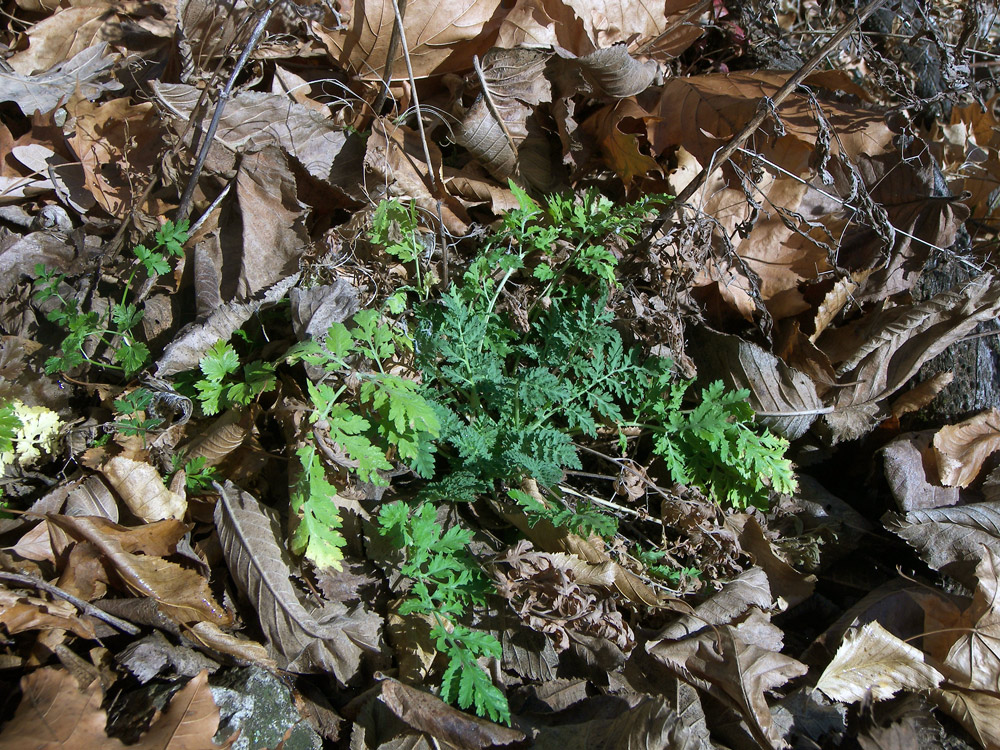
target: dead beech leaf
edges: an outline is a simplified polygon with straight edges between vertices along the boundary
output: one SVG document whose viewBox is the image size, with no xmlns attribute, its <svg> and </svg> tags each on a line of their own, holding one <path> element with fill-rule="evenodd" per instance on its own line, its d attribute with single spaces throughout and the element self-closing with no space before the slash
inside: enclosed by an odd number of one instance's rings
<svg viewBox="0 0 1000 750">
<path fill-rule="evenodd" d="M 372 123 L 372 132 L 368 139 L 364 163 L 367 174 L 368 189 L 373 191 L 385 188 L 389 197 L 412 200 L 430 216 L 436 217 L 440 214 L 446 228 L 454 234 L 464 234 L 468 228 L 462 208 L 450 197 L 440 204 L 431 189 L 441 171 L 441 151 L 434 143 L 428 144 L 432 164 L 427 166 L 419 134 L 411 129 L 383 118 Z M 428 171 L 433 170 L 434 178 Z"/>
<path fill-rule="evenodd" d="M 772 546 L 756 518 L 745 514 L 734 514 L 727 517 L 726 523 L 737 529 L 740 547 L 749 555 L 755 564 L 765 572 L 772 596 L 779 600 L 779 608 L 784 609 L 792 607 L 806 600 L 815 590 L 816 576 L 802 574 L 776 555 Z"/>
<path fill-rule="evenodd" d="M 414 729 L 454 747 L 476 750 L 483 748 L 496 748 L 523 742 L 526 736 L 519 729 L 509 728 L 463 712 L 447 704 L 439 697 L 389 678 L 381 681 L 379 698 L 399 719 Z"/>
<path fill-rule="evenodd" d="M 669 78 L 663 85 L 658 102 L 652 113 L 660 118 L 649 131 L 656 155 L 681 144 L 703 164 L 708 164 L 715 152 L 755 115 L 758 103 L 763 97 L 771 97 L 791 74 L 783 72 L 757 71 Z M 820 131 L 812 104 L 807 97 L 795 94 L 786 99 L 778 111 L 786 135 L 778 136 L 773 121 L 765 122 L 754 140 L 754 150 L 795 175 L 808 173 Z M 825 101 L 822 108 L 833 130 L 839 135 L 834 150 L 842 146 L 847 156 L 854 157 L 860 154 L 880 154 L 890 146 L 893 134 L 881 116 Z"/>
<path fill-rule="evenodd" d="M 807 666 L 782 654 L 744 643 L 732 626 L 725 625 L 714 629 L 707 629 L 695 636 L 676 641 L 661 642 L 648 649 L 650 654 L 680 676 L 684 680 L 738 711 L 745 721 L 755 740 L 764 748 L 784 748 L 788 746 L 781 738 L 765 698 L 765 692 L 777 688 L 791 679 L 806 674 Z"/>
<path fill-rule="evenodd" d="M 958 424 L 941 428 L 933 438 L 934 454 L 937 464 L 941 483 L 947 486 L 967 487 L 976 479 L 985 460 L 1000 447 L 1000 409 L 995 408 L 974 416 Z"/>
<path fill-rule="evenodd" d="M 430 75 L 471 70 L 472 55 L 481 55 L 491 47 L 503 15 L 499 0 L 461 0 L 443 5 L 431 0 L 412 0 L 407 3 L 403 26 L 408 46 L 407 50 L 414 77 L 419 79 Z M 330 55 L 340 66 L 351 69 L 363 80 L 372 81 L 385 80 L 387 66 L 391 80 L 403 80 L 407 78 L 406 62 L 400 45 L 393 60 L 387 60 L 395 18 L 393 6 L 389 0 L 354 5 L 351 19 L 346 28 L 333 30 L 313 22 L 312 30 L 326 47 Z"/>
<path fill-rule="evenodd" d="M 279 302 L 300 279 L 297 272 L 281 280 L 249 301 L 229 301 L 217 308 L 203 321 L 182 329 L 166 347 L 157 365 L 155 376 L 163 378 L 183 371 L 197 368 L 203 355 L 219 340 L 228 341 L 236 330 L 261 309 Z"/>
<path fill-rule="evenodd" d="M 954 371 L 940 372 L 909 390 L 901 394 L 892 402 L 890 409 L 893 416 L 898 418 L 908 413 L 918 411 L 928 405 L 954 378 Z"/>
<path fill-rule="evenodd" d="M 936 469 L 932 445 L 934 431 L 926 430 L 921 432 L 900 434 L 879 451 L 883 460 L 883 470 L 891 492 L 899 510 L 903 512 L 944 507 L 956 505 L 960 499 L 960 490 L 956 487 L 943 487 L 934 480 Z"/>
<path fill-rule="evenodd" d="M 129 553 L 137 553 L 153 556 L 165 556 L 175 553 L 178 543 L 191 527 L 176 520 L 166 520 L 149 523 L 134 527 L 126 527 L 102 517 L 92 516 L 76 516 L 49 514 L 48 521 L 64 531 L 74 539 L 98 544 L 105 540 L 113 540 L 115 545 Z"/>
<path fill-rule="evenodd" d="M 337 602 L 322 609 L 307 610 L 290 580 L 291 565 L 285 546 L 278 542 L 280 535 L 278 523 L 272 512 L 247 493 L 228 483 L 220 491 L 220 498 L 216 505 L 215 520 L 227 565 L 237 584 L 253 605 L 268 643 L 270 654 L 283 670 L 304 673 L 329 672 L 345 683 L 359 670 L 362 652 L 378 650 L 380 617 L 361 608 L 350 609 Z"/>
<path fill-rule="evenodd" d="M 208 672 L 203 670 L 171 698 L 166 710 L 155 719 L 149 729 L 140 739 L 138 743 L 128 746 L 137 750 L 216 750 L 230 746 L 233 742 L 226 742 L 221 745 L 216 744 L 213 739 L 218 729 L 220 715 L 207 682 Z"/>
<path fill-rule="evenodd" d="M 515 174 L 518 160 L 517 147 L 509 127 L 497 120 L 485 97 L 481 95 L 468 109 L 455 132 L 455 142 L 464 148 L 495 178 L 502 181 Z M 508 115 L 514 122 L 523 123 L 531 110 L 525 105 L 515 101 L 512 106 L 508 106 L 501 112 L 501 116 Z"/>
<path fill-rule="evenodd" d="M 116 456 L 105 463 L 101 471 L 133 514 L 147 522 L 168 519 L 181 520 L 187 509 L 187 499 L 168 490 L 156 469 L 149 464 L 121 456 Z"/>
<path fill-rule="evenodd" d="M 924 653 L 891 634 L 877 622 L 873 621 L 846 634 L 833 660 L 827 666 L 815 687 L 834 700 L 852 703 L 860 701 L 870 693 L 875 700 L 887 700 L 901 691 L 923 691 L 937 687 L 944 679 L 944 675 L 925 662 Z"/>
<path fill-rule="evenodd" d="M 244 154 L 239 158 L 235 183 L 235 194 L 223 207 L 223 220 L 219 229 L 221 246 L 241 249 L 238 273 L 226 273 L 227 267 L 222 268 L 221 298 L 226 301 L 251 299 L 299 271 L 299 261 L 310 243 L 304 223 L 305 207 L 297 198 L 296 183 L 287 158 L 277 146 L 268 145 L 255 152 Z"/>
<path fill-rule="evenodd" d="M 232 615 L 217 603 L 206 579 L 194 571 L 142 549 L 139 545 L 149 543 L 148 549 L 165 543 L 156 536 L 167 533 L 178 525 L 173 521 L 166 521 L 141 527 L 132 535 L 129 530 L 99 518 L 86 518 L 51 515 L 48 520 L 76 536 L 85 539 L 99 549 L 109 566 L 129 591 L 154 600 L 160 611 L 184 625 L 207 620 L 223 627 L 232 624 Z"/>
<path fill-rule="evenodd" d="M 691 355 L 695 359 L 703 385 L 720 378 L 730 389 L 748 389 L 750 393 L 749 401 L 754 411 L 762 413 L 760 421 L 773 431 L 791 440 L 804 434 L 816 418 L 826 410 L 816 393 L 815 385 L 802 373 L 790 367 L 759 346 L 733 335 L 725 334 L 701 326 L 691 331 Z"/>
<path fill-rule="evenodd" d="M 855 161 L 857 172 L 847 182 L 853 182 L 859 177 L 868 188 L 871 197 L 885 213 L 896 235 L 886 259 L 884 231 L 868 226 L 861 227 L 851 213 L 850 225 L 841 237 L 837 263 L 849 269 L 875 269 L 856 296 L 863 302 L 885 298 L 911 289 L 922 272 L 932 247 L 950 247 L 971 211 L 954 197 L 941 197 L 936 176 L 938 167 L 926 143 L 913 138 L 901 152 L 880 153 L 871 151 L 858 155 Z"/>
<path fill-rule="evenodd" d="M 104 91 L 113 91 L 121 88 L 122 84 L 112 80 L 104 80 L 115 61 L 114 57 L 107 55 L 107 42 L 102 42 L 81 51 L 71 58 L 42 72 L 26 75 L 0 71 L 0 101 L 14 101 L 24 114 L 29 115 L 37 111 L 43 113 L 51 111 L 63 100 L 67 99 L 78 91 L 88 99 L 95 99 Z M 60 51 L 60 59 L 65 59 Z"/>
<path fill-rule="evenodd" d="M 276 663 L 268 656 L 267 650 L 264 646 L 258 643 L 221 630 L 218 626 L 210 622 L 197 622 L 183 633 L 187 639 L 215 652 L 231 657 L 239 663 L 250 663 L 269 669 L 277 669 Z"/>
<path fill-rule="evenodd" d="M 97 679 L 82 691 L 68 671 L 52 668 L 42 668 L 21 679 L 22 699 L 13 718 L 0 730 L 0 750 L 64 750 L 68 748 L 101 748 L 105 750 L 125 750 L 126 746 L 117 739 L 105 735 L 106 714 L 101 708 L 103 695 Z"/>
<path fill-rule="evenodd" d="M 971 736 L 986 750 L 997 750 L 1000 746 L 1000 698 L 992 694 L 977 690 L 966 690 L 948 687 L 943 689 L 932 690 L 929 695 L 930 699 L 941 709 L 962 725 Z"/>
<path fill-rule="evenodd" d="M 96 636 L 92 622 L 89 618 L 81 617 L 77 609 L 70 603 L 62 600 L 47 601 L 33 596 L 19 595 L 0 585 L 0 625 L 9 636 L 26 631 L 56 629 L 70 631 L 84 639 L 94 639 Z"/>
<path fill-rule="evenodd" d="M 930 567 L 954 578 L 970 589 L 975 590 L 977 583 L 975 569 L 982 558 L 983 550 L 996 548 L 1000 535 L 1000 501 L 989 501 L 960 506 L 911 511 L 905 514 L 888 514 L 884 519 L 886 528 L 906 540 Z"/>
<path fill-rule="evenodd" d="M 763 569 L 754 567 L 741 573 L 737 578 L 724 584 L 721 590 L 694 608 L 691 613 L 684 615 L 670 623 L 647 642 L 647 651 L 652 651 L 660 642 L 681 640 L 709 628 L 730 623 L 752 608 L 767 610 L 772 606 L 772 597 L 767 577 Z"/>
<path fill-rule="evenodd" d="M 961 687 L 1000 693 L 1000 590 L 1000 553 L 994 548 L 984 548 L 982 559 L 976 569 L 978 584 L 969 609 L 964 613 L 965 627 L 961 629 L 945 660 L 945 665 L 953 670 L 949 675 L 949 681 Z"/>
<path fill-rule="evenodd" d="M 649 61 L 640 62 L 631 56 L 624 44 L 617 44 L 604 49 L 600 49 L 575 59 L 587 80 L 594 88 L 597 95 L 621 99 L 637 95 L 647 89 L 652 83 L 658 72 L 658 67 L 655 62 Z"/>
<path fill-rule="evenodd" d="M 817 309 L 814 319 L 814 332 L 808 337 L 814 344 L 819 337 L 831 324 L 836 317 L 852 300 L 853 293 L 858 290 L 870 274 L 870 270 L 856 272 L 838 280 L 830 291 L 826 293 L 823 300 Z"/>
<path fill-rule="evenodd" d="M 329 180 L 346 141 L 343 131 L 329 120 L 285 96 L 244 90 L 229 100 L 221 118 L 215 141 L 233 153 L 257 151 L 268 145 L 277 145 L 317 179 Z M 205 128 L 213 114 L 214 106 L 196 117 L 198 102 L 202 92 L 200 88 L 181 84 L 166 84 L 154 80 L 152 85 L 159 104 L 182 123 L 194 122 Z"/>
</svg>

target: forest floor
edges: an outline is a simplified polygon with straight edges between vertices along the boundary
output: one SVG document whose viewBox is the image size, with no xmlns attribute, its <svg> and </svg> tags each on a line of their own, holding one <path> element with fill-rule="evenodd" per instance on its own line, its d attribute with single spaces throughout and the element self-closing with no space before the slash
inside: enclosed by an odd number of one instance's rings
<svg viewBox="0 0 1000 750">
<path fill-rule="evenodd" d="M 996 266 L 1000 140 L 996 84 L 1000 23 L 987 2 L 876 0 L 865 5 L 805 0 L 379 0 L 375 2 L 11 0 L 0 50 L 0 696 L 0 750 L 32 748 L 628 748 L 1000 748 L 1000 292 Z"/>
</svg>

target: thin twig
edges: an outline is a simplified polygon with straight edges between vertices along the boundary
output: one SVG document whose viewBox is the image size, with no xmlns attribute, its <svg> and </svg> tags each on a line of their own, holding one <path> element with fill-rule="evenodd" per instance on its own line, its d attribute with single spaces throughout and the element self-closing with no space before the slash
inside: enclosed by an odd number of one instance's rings
<svg viewBox="0 0 1000 750">
<path fill-rule="evenodd" d="M 658 220 L 649 236 L 653 237 L 673 216 L 681 205 L 689 201 L 715 171 L 723 166 L 739 148 L 743 146 L 762 124 L 826 57 L 837 48 L 846 37 L 852 33 L 876 10 L 888 0 L 873 0 L 849 21 L 811 58 L 780 87 L 773 97 L 761 99 L 758 104 L 757 112 L 738 134 L 733 136 L 727 144 L 714 154 L 710 164 L 699 173 L 666 209 L 664 215 Z"/>
<path fill-rule="evenodd" d="M 115 628 L 131 635 L 136 635 L 140 633 L 140 629 L 128 622 L 120 619 L 101 610 L 95 606 L 65 591 L 54 585 L 32 576 L 0 571 L 0 579 L 44 591 L 67 601 L 76 607 L 84 614 L 101 620 Z"/>
<path fill-rule="evenodd" d="M 253 30 L 249 39 L 235 65 L 226 84 L 220 92 L 216 108 L 203 142 L 187 186 L 181 198 L 175 219 L 176 223 L 186 219 L 190 211 L 194 191 L 211 147 L 226 104 L 231 95 L 237 78 L 257 44 L 269 21 L 276 3 L 272 1 L 264 11 Z"/>
<path fill-rule="evenodd" d="M 400 37 L 400 41 L 403 47 L 403 54 L 409 80 L 418 129 L 431 183 L 433 193 L 437 182 L 432 161 L 430 155 L 428 143 L 422 120 L 422 114 L 410 57 L 408 49 L 408 45 L 403 26 L 403 18 L 400 6 L 399 0 L 392 0 L 392 4 Z"/>
<path fill-rule="evenodd" d="M 407 0 L 399 0 L 399 17 L 395 22 L 386 57 L 386 63 L 383 78 L 383 88 L 371 106 L 374 114 L 377 118 L 389 94 L 392 77 L 391 71 L 393 62 L 398 50 L 402 33 L 402 24 L 401 19 L 405 18 Z"/>
</svg>

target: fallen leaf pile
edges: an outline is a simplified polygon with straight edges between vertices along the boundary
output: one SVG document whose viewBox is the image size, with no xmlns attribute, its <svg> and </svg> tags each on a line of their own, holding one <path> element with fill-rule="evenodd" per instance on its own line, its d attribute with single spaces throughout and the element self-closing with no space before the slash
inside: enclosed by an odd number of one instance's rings
<svg viewBox="0 0 1000 750">
<path fill-rule="evenodd" d="M 952 410 L 945 422 L 920 421 L 924 410 L 995 370 L 938 366 L 958 346 L 993 357 L 985 338 L 1000 315 L 1000 279 L 994 267 L 1000 166 L 1000 110 L 993 73 L 1000 28 L 986 3 L 885 3 L 843 42 L 806 64 L 859 10 L 854 4 L 708 0 L 424 0 L 229 2 L 198 0 L 15 0 L 0 45 L 0 409 L 16 409 L 23 428 L 0 458 L 0 688 L 0 750 L 30 748 L 603 748 L 801 748 L 934 746 L 942 738 L 1000 749 L 1000 396 Z M 367 237 L 379 201 L 396 198 L 418 216 L 428 290 L 460 279 L 488 227 L 519 206 L 518 192 L 580 194 L 591 187 L 620 205 L 650 194 L 681 195 L 690 184 L 698 190 L 649 219 L 638 242 L 609 244 L 623 285 L 607 301 L 628 344 L 672 359 L 677 376 L 743 390 L 762 424 L 791 441 L 800 489 L 763 512 L 721 508 L 696 489 L 673 484 L 662 463 L 638 464 L 606 440 L 586 444 L 584 470 L 567 473 L 559 489 L 618 515 L 622 531 L 610 542 L 534 521 L 492 499 L 439 508 L 439 521 L 468 528 L 492 589 L 473 624 L 500 640 L 503 657 L 478 660 L 510 703 L 511 725 L 495 724 L 438 698 L 443 666 L 428 617 L 403 613 L 398 553 L 375 530 L 380 506 L 420 490 L 411 472 L 381 469 L 387 488 L 354 480 L 349 457 L 303 413 L 322 372 L 245 366 L 240 377 L 270 379 L 258 397 L 205 409 L 180 392 L 218 341 L 236 341 L 261 364 L 423 279 Z M 321 447 L 346 538 L 341 569 L 316 567 L 290 552 L 289 461 L 313 436 Z M 45 367 L 66 334 L 50 322 L 59 305 L 111 319 L 126 282 L 133 295 L 135 326 L 115 339 L 148 348 L 148 364 L 133 372 L 95 337 L 71 368 Z M 191 234 L 158 273 L 143 273 L 136 247 L 186 220 Z M 717 153 L 761 112 L 764 121 L 724 164 Z M 516 290 L 497 302 L 504 314 L 528 320 Z M 124 429 L 122 413 L 141 388 L 152 394 Z M 53 281 L 48 300 L 36 294 L 43 273 Z M 786 97 L 781 89 L 799 70 L 807 74 Z"/>
</svg>

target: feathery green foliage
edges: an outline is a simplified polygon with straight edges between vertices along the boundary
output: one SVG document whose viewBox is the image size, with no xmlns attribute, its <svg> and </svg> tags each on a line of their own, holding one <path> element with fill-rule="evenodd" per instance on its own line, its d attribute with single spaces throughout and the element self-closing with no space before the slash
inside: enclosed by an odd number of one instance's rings
<svg viewBox="0 0 1000 750">
<path fill-rule="evenodd" d="M 168 221 L 154 235 L 155 243 L 151 249 L 139 244 L 134 249 L 138 263 L 125 283 L 121 302 L 112 303 L 103 315 L 93 310 L 85 311 L 80 309 L 78 299 L 64 297 L 61 288 L 66 276 L 49 270 L 39 263 L 35 268 L 35 301 L 40 304 L 54 298 L 58 304 L 45 314 L 47 319 L 66 331 L 66 335 L 60 345 L 60 353 L 46 360 L 45 367 L 47 373 L 64 372 L 86 363 L 121 372 L 128 377 L 140 371 L 149 360 L 149 350 L 145 343 L 138 340 L 135 330 L 144 316 L 135 303 L 126 302 L 139 268 L 143 267 L 151 279 L 169 272 L 169 258 L 183 256 L 183 243 L 187 240 L 188 221 L 176 223 Z M 91 359 L 87 348 L 104 343 L 112 352 L 113 363 Z"/>
<path fill-rule="evenodd" d="M 447 656 L 448 664 L 442 677 L 441 698 L 465 708 L 473 707 L 480 716 L 488 716 L 494 721 L 510 722 L 510 713 L 506 698 L 476 660 L 481 656 L 500 658 L 502 654 L 500 642 L 490 634 L 475 630 L 459 622 L 471 606 L 483 606 L 490 587 L 478 564 L 466 551 L 473 534 L 456 525 L 446 531 L 437 523 L 435 509 L 429 502 L 413 509 L 400 501 L 382 507 L 379 516 L 379 532 L 405 554 L 405 560 L 399 571 L 412 582 L 410 596 L 399 609 L 400 615 L 415 614 L 430 617 L 434 623 L 431 635 L 439 652 Z"/>
</svg>

